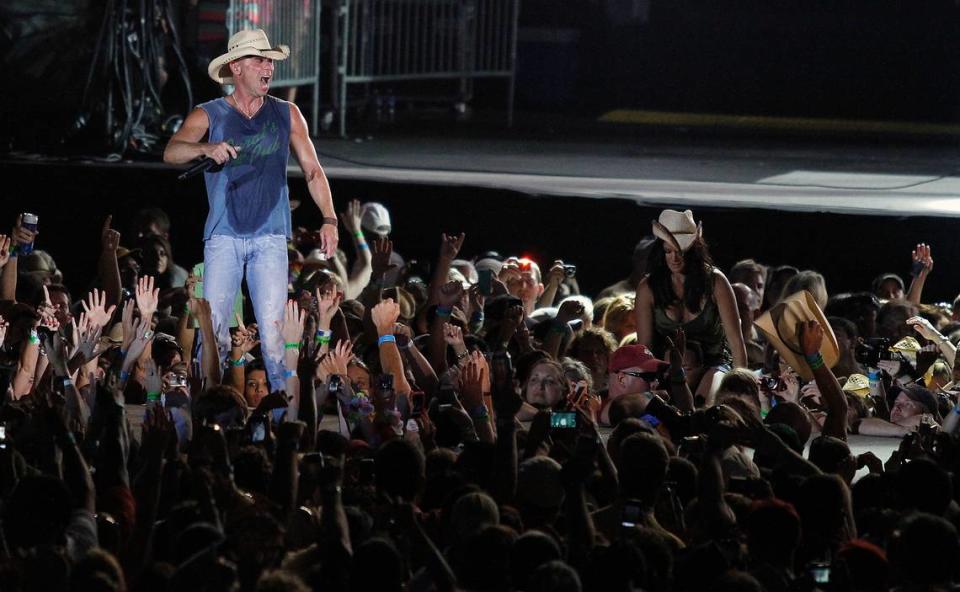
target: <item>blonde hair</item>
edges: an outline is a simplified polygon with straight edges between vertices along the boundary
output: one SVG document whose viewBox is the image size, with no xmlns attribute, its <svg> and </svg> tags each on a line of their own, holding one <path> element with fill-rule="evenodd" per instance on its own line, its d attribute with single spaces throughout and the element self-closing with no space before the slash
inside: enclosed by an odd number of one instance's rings
<svg viewBox="0 0 960 592">
<path fill-rule="evenodd" d="M 635 303 L 635 295 L 629 294 L 618 296 L 606 307 L 601 325 L 605 329 L 615 334 L 619 332 L 616 330 L 633 314 Z"/>
</svg>

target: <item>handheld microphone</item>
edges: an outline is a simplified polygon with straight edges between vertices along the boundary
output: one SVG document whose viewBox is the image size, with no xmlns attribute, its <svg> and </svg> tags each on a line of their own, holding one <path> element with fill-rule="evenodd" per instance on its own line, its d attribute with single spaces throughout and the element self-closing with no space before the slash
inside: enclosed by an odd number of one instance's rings
<svg viewBox="0 0 960 592">
<path fill-rule="evenodd" d="M 185 171 L 178 176 L 178 181 L 183 181 L 197 175 L 202 172 L 205 172 L 216 166 L 216 162 L 212 159 L 208 157 L 202 157 L 199 161 L 192 165 Z M 234 148 L 238 153 L 241 149 L 241 146 L 234 146 Z"/>
<path fill-rule="evenodd" d="M 177 177 L 178 181 L 183 181 L 208 170 L 216 164 L 214 160 L 208 157 L 203 157 L 201 160 L 191 166 Z"/>
</svg>

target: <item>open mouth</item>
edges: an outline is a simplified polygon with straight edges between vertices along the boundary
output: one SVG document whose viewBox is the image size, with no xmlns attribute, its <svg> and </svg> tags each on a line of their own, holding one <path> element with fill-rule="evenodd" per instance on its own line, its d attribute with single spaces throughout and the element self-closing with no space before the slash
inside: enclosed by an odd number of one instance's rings
<svg viewBox="0 0 960 592">
<path fill-rule="evenodd" d="M 271 77 L 269 76 L 261 76 L 260 79 L 261 83 L 265 86 L 269 85 L 269 84 Z"/>
</svg>

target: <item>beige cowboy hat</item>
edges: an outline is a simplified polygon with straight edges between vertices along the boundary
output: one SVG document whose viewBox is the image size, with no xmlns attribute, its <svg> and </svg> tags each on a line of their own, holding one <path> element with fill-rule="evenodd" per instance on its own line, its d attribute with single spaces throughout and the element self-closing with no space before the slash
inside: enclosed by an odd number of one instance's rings
<svg viewBox="0 0 960 592">
<path fill-rule="evenodd" d="M 808 381 L 813 379 L 813 372 L 804 358 L 799 339 L 799 324 L 815 319 L 825 332 L 820 351 L 826 366 L 831 369 L 839 359 L 839 349 L 834 332 L 812 295 L 806 291 L 799 291 L 775 305 L 755 322 L 756 327 L 761 330 L 768 340 L 776 349 L 783 360 L 803 378 Z"/>
<path fill-rule="evenodd" d="M 228 52 L 213 59 L 208 66 L 208 76 L 219 84 L 234 84 L 232 73 L 228 67 L 231 62 L 245 57 L 258 56 L 278 61 L 288 59 L 290 52 L 289 47 L 285 45 L 271 46 L 266 34 L 262 29 L 239 31 L 228 40 Z"/>
<path fill-rule="evenodd" d="M 702 225 L 694 220 L 692 210 L 686 210 L 682 212 L 667 209 L 660 213 L 659 220 L 652 222 L 654 235 L 666 242 L 671 242 L 680 252 L 686 252 L 697 238 L 702 237 Z"/>
</svg>

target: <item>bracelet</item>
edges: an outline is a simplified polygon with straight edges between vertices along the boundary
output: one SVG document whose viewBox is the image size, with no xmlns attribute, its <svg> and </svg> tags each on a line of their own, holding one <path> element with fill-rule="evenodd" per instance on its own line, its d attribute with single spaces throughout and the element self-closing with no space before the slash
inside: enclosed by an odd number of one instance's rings
<svg viewBox="0 0 960 592">
<path fill-rule="evenodd" d="M 405 343 L 401 345 L 398 341 L 397 345 L 398 349 L 403 350 L 408 350 L 410 349 L 412 344 L 412 340 L 407 339 Z"/>
<path fill-rule="evenodd" d="M 146 396 L 147 401 L 148 403 L 152 402 L 156 402 L 159 401 L 160 397 L 160 393 L 158 392 L 148 392 Z"/>
<path fill-rule="evenodd" d="M 291 370 L 287 369 L 289 370 L 284 370 L 283 375 L 285 379 L 289 379 L 293 378 L 297 376 L 296 372 L 293 370 Z"/>
<path fill-rule="evenodd" d="M 66 445 L 76 446 L 77 442 L 75 437 L 73 433 L 68 431 L 61 436 L 57 438 L 61 445 L 67 444 Z"/>
<path fill-rule="evenodd" d="M 285 350 L 295 350 L 293 349 L 299 350 L 300 348 L 300 343 L 298 342 L 287 342 L 284 346 Z"/>
<path fill-rule="evenodd" d="M 321 345 L 329 344 L 331 340 L 332 336 L 332 331 L 321 330 L 316 331 L 315 339 L 315 343 Z"/>
<path fill-rule="evenodd" d="M 820 368 L 824 367 L 824 362 L 821 354 L 818 352 L 811 355 L 805 355 L 805 359 L 812 370 L 816 370 Z"/>
<path fill-rule="evenodd" d="M 34 329 L 29 333 L 28 340 L 31 345 L 39 345 L 40 341 L 37 331 Z"/>
<path fill-rule="evenodd" d="M 130 373 L 127 371 L 121 370 L 120 374 L 119 376 L 121 381 L 125 381 L 126 380 L 130 377 Z"/>
<path fill-rule="evenodd" d="M 233 367 L 241 367 L 245 365 L 246 364 L 246 360 L 244 356 L 241 356 L 241 357 L 235 360 L 230 359 L 229 362 Z"/>
<path fill-rule="evenodd" d="M 480 404 L 470 410 L 469 414 L 471 418 L 476 419 L 489 419 L 489 413 L 487 408 L 484 404 Z"/>
<path fill-rule="evenodd" d="M 470 320 L 473 321 L 479 322 L 484 320 L 484 314 L 482 310 L 475 310 L 471 315 Z"/>
<path fill-rule="evenodd" d="M 125 358 L 127 354 L 127 350 L 122 350 L 122 348 L 119 352 L 121 358 Z"/>
<path fill-rule="evenodd" d="M 456 361 L 458 362 L 469 355 L 469 350 L 465 351 L 463 351 L 463 352 L 456 355 Z"/>
<path fill-rule="evenodd" d="M 338 223 L 338 219 L 335 217 L 323 217 L 321 226 L 326 225 L 332 225 L 336 227 Z"/>
<path fill-rule="evenodd" d="M 368 250 L 370 249 L 370 245 L 365 242 L 362 242 L 358 243 L 357 248 L 360 250 Z"/>
<path fill-rule="evenodd" d="M 387 334 L 379 337 L 378 342 L 378 347 L 386 343 L 394 343 L 396 346 L 396 340 L 395 336 L 391 334 Z"/>
<path fill-rule="evenodd" d="M 63 377 L 62 380 L 62 386 L 65 390 L 68 386 L 70 387 L 74 386 L 74 382 L 68 377 Z"/>
<path fill-rule="evenodd" d="M 359 230 L 354 233 L 354 237 L 361 240 L 364 238 L 364 235 L 362 231 Z"/>
<path fill-rule="evenodd" d="M 191 314 L 190 313 L 190 310 L 189 305 L 185 305 L 184 308 L 183 313 L 187 315 Z"/>
<path fill-rule="evenodd" d="M 445 307 L 438 305 L 436 309 L 436 316 L 450 316 L 452 313 L 452 307 Z"/>
</svg>

